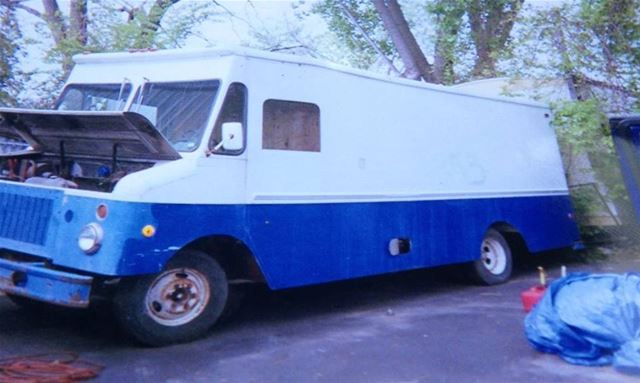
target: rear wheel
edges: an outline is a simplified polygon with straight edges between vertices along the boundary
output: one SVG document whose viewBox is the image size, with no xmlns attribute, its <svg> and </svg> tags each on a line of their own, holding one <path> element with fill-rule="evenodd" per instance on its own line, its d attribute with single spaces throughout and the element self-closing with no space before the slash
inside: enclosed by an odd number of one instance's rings
<svg viewBox="0 0 640 383">
<path fill-rule="evenodd" d="M 227 301 L 228 293 L 228 286 L 226 274 L 216 260 L 204 253 L 192 250 L 186 250 L 181 252 L 168 262 L 164 270 L 158 274 L 123 280 L 119 285 L 114 300 L 115 314 L 122 328 L 141 343 L 152 346 L 159 346 L 190 341 L 202 336 L 218 321 Z"/>
<path fill-rule="evenodd" d="M 512 272 L 513 263 L 512 258 L 512 250 L 506 238 L 498 231 L 494 229 L 489 229 L 486 233 L 482 241 L 480 248 L 480 258 L 469 265 L 472 276 L 477 282 L 487 285 L 493 285 L 503 283 L 509 280 Z"/>
</svg>

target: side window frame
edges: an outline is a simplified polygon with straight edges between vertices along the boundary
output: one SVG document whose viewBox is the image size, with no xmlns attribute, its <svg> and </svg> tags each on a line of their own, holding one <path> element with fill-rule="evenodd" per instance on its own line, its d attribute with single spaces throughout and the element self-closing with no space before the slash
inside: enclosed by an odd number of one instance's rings
<svg viewBox="0 0 640 383">
<path fill-rule="evenodd" d="M 245 152 L 247 147 L 247 134 L 248 104 L 249 95 L 247 86 L 240 82 L 232 82 L 227 88 L 224 99 L 222 102 L 222 106 L 214 124 L 212 132 L 208 141 L 207 154 L 238 156 Z M 241 150 L 232 151 L 222 149 L 214 150 L 215 146 L 219 143 L 216 136 L 219 134 L 221 137 L 221 127 L 224 122 L 241 122 L 243 131 L 243 146 Z M 242 92 L 243 100 L 243 109 L 241 115 L 242 121 L 222 121 L 228 119 L 228 116 L 225 116 L 228 110 L 228 103 L 230 95 L 231 95 L 232 87 L 237 87 Z"/>
<path fill-rule="evenodd" d="M 322 151 L 321 118 L 321 111 L 319 106 L 314 103 L 294 100 L 274 99 L 268 99 L 263 102 L 262 109 L 262 149 L 312 153 L 319 153 Z M 267 123 L 275 122 L 267 119 L 268 115 L 277 113 L 278 108 L 290 109 L 287 112 L 293 111 L 293 113 L 283 115 L 286 117 L 295 117 L 296 113 L 305 109 L 313 112 L 308 114 L 315 123 L 311 127 L 311 131 L 307 132 L 313 134 L 310 141 L 306 142 L 298 142 L 291 147 L 287 145 L 282 146 L 275 143 L 272 139 L 278 135 L 268 136 L 277 132 L 277 129 L 272 131 L 268 129 Z M 284 132 L 289 133 L 286 137 L 286 142 L 290 139 L 299 139 L 300 137 L 291 134 L 295 130 L 295 126 L 289 125 Z M 273 110 L 267 109 L 273 104 Z M 303 126 L 303 132 L 309 127 Z M 287 119 L 286 120 L 293 121 L 293 119 Z"/>
</svg>

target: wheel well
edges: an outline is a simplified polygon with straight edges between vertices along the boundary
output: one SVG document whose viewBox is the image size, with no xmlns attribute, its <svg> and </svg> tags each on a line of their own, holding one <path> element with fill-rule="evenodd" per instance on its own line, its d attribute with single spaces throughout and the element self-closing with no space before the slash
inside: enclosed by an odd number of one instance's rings
<svg viewBox="0 0 640 383">
<path fill-rule="evenodd" d="M 496 222 L 491 225 L 490 228 L 494 229 L 501 233 L 505 238 L 509 244 L 516 256 L 520 256 L 530 254 L 525 240 L 523 236 L 519 230 L 512 225 L 507 222 Z"/>
<path fill-rule="evenodd" d="M 252 252 L 244 242 L 234 237 L 225 235 L 214 235 L 200 238 L 185 245 L 182 249 L 191 249 L 201 251 L 214 258 L 225 271 L 230 282 L 239 281 L 264 282 L 264 276 Z"/>
</svg>

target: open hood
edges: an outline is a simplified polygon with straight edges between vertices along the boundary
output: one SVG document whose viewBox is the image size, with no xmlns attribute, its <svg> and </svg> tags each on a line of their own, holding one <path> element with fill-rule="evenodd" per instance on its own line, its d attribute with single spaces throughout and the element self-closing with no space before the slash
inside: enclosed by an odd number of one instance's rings
<svg viewBox="0 0 640 383">
<path fill-rule="evenodd" d="M 0 136 L 24 140 L 31 148 L 18 152 L 0 154 L 5 157 L 35 154 L 39 153 L 60 155 L 63 150 L 65 156 L 78 156 L 100 158 L 111 158 L 115 151 L 118 158 L 124 159 L 161 160 L 174 160 L 182 157 L 154 127 L 150 121 L 138 113 L 117 111 L 103 112 L 36 110 L 0 108 Z"/>
</svg>

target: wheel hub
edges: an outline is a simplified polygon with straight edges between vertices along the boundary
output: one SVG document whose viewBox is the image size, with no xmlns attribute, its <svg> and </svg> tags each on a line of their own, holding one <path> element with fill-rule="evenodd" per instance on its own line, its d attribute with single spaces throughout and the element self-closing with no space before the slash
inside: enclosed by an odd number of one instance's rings
<svg viewBox="0 0 640 383">
<path fill-rule="evenodd" d="M 190 286 L 186 285 L 174 285 L 174 291 L 167 295 L 167 299 L 169 299 L 176 303 L 182 303 L 187 298 L 191 296 L 192 296 L 192 294 Z"/>
<path fill-rule="evenodd" d="M 162 273 L 154 280 L 149 289 L 146 298 L 146 306 L 148 315 L 158 323 L 169 326 L 178 326 L 190 322 L 200 315 L 207 305 L 211 295 L 210 287 L 205 275 L 194 269 L 174 269 Z"/>
<path fill-rule="evenodd" d="M 495 275 L 499 275 L 504 272 L 507 266 L 507 258 L 506 251 L 500 242 L 493 238 L 484 238 L 481 248 L 481 257 L 483 265 L 489 272 Z"/>
</svg>

